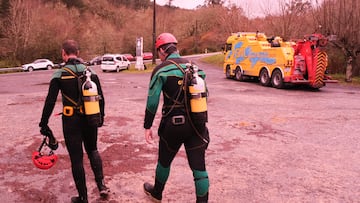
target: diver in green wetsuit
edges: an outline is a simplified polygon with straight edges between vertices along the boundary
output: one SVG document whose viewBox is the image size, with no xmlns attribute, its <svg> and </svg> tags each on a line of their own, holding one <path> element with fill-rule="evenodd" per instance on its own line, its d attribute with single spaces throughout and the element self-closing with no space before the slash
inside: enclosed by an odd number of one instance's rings
<svg viewBox="0 0 360 203">
<path fill-rule="evenodd" d="M 146 183 L 143 185 L 145 193 L 151 197 L 156 202 L 162 201 L 162 194 L 170 172 L 170 167 L 172 162 L 180 148 L 184 143 L 189 165 L 193 173 L 196 191 L 196 202 L 208 202 L 209 181 L 205 163 L 205 152 L 208 146 L 209 140 L 209 133 L 206 126 L 207 116 L 204 122 L 200 122 L 192 121 L 187 111 L 186 104 L 186 96 L 184 92 L 184 70 L 189 62 L 187 59 L 181 58 L 177 50 L 177 40 L 171 33 L 162 33 L 157 37 L 155 46 L 162 63 L 153 70 L 149 86 L 144 122 L 145 134 L 145 138 L 148 143 L 151 143 L 153 136 L 151 129 L 159 103 L 161 91 L 163 94 L 164 103 L 162 109 L 162 117 L 158 132 L 159 138 L 158 161 L 155 173 L 155 179 L 154 184 Z M 198 73 L 200 77 L 205 78 L 205 73 L 199 69 Z"/>
</svg>

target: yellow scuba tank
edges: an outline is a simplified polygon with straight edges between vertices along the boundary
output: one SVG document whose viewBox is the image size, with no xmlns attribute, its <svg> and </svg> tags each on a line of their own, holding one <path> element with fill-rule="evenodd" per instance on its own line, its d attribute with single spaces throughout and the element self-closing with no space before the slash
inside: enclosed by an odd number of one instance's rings
<svg viewBox="0 0 360 203">
<path fill-rule="evenodd" d="M 92 81 L 91 80 L 91 74 L 90 70 L 86 69 L 85 72 L 86 80 L 83 84 L 82 86 L 82 90 L 84 106 L 85 115 L 87 116 L 88 121 L 90 125 L 94 125 L 97 126 L 101 121 L 99 98 L 100 98 L 98 94 L 97 85 Z"/>
<path fill-rule="evenodd" d="M 188 87 L 188 91 L 190 108 L 190 113 L 192 120 L 193 123 L 203 123 L 207 122 L 207 90 L 205 82 L 198 74 L 199 69 L 196 65 L 192 64 L 187 64 L 187 69 L 186 71 L 189 77 Z"/>
<path fill-rule="evenodd" d="M 190 102 L 191 112 L 196 113 L 204 112 L 207 111 L 206 90 L 205 82 L 198 74 L 198 67 L 194 65 L 192 65 L 193 71 L 193 77 L 190 81 L 189 88 L 190 98 Z"/>
</svg>

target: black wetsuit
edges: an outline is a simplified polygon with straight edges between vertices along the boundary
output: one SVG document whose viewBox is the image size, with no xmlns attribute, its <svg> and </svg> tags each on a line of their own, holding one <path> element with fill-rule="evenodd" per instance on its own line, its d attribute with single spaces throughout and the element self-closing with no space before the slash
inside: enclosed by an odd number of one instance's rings
<svg viewBox="0 0 360 203">
<path fill-rule="evenodd" d="M 48 124 L 48 120 L 54 108 L 59 91 L 60 89 L 62 96 L 62 100 L 63 106 L 74 107 L 74 113 L 70 116 L 63 115 L 62 117 L 63 131 L 66 147 L 69 153 L 74 181 L 80 197 L 87 197 L 87 191 L 84 167 L 83 166 L 83 149 L 82 144 L 84 144 L 85 150 L 88 156 L 97 183 L 103 181 L 103 172 L 102 161 L 97 149 L 97 145 L 98 127 L 90 126 L 87 122 L 85 115 L 80 111 L 73 102 L 79 101 L 80 93 L 81 89 L 79 89 L 77 76 L 75 77 L 63 68 L 61 68 L 54 73 L 50 83 L 48 93 L 43 110 L 41 121 L 39 125 L 41 127 Z M 65 67 L 68 68 L 74 72 L 80 77 L 87 66 L 81 64 L 80 60 L 72 58 L 66 62 Z M 104 104 L 105 106 L 104 98 L 98 76 L 92 71 L 91 80 L 97 84 L 98 94 L 103 98 L 99 101 L 100 107 L 100 112 L 103 119 L 104 116 Z M 68 99 L 69 98 L 74 101 L 72 102 Z"/>
</svg>

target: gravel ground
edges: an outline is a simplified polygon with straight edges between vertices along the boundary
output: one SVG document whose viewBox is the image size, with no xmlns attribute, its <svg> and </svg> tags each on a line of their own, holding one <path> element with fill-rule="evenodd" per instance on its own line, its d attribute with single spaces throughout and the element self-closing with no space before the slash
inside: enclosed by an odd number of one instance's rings
<svg viewBox="0 0 360 203">
<path fill-rule="evenodd" d="M 223 72 L 219 68 L 197 62 L 208 74 L 207 81 L 210 94 L 208 107 L 211 142 L 207 151 L 207 165 L 210 181 L 209 202 L 237 203 L 242 202 L 276 203 L 283 202 L 360 202 L 360 183 L 359 179 L 360 165 L 360 132 L 359 128 L 360 114 L 360 89 L 355 87 L 344 87 L 337 84 L 330 84 L 316 92 L 304 87 L 281 90 L 261 86 L 253 82 L 241 82 L 225 79 Z M 24 202 L 28 203 L 49 202 L 70 202 L 70 197 L 77 194 L 72 178 L 69 159 L 65 147 L 61 127 L 61 117 L 52 115 L 49 125 L 60 142 L 60 146 L 56 153 L 60 158 L 55 166 L 48 170 L 39 170 L 31 163 L 31 153 L 37 149 L 41 141 L 38 125 L 52 70 L 0 75 L 0 103 L 1 136 L 0 161 L 0 195 L 3 202 Z M 146 181 L 153 181 L 157 157 L 157 143 L 146 144 L 142 126 L 148 85 L 150 73 L 103 73 L 96 67 L 101 80 L 106 100 L 106 111 L 105 126 L 99 129 L 99 149 L 103 159 L 106 184 L 111 188 L 111 195 L 108 201 L 100 200 L 87 158 L 85 160 L 88 190 L 90 202 L 149 202 L 142 189 L 142 184 Z M 163 195 L 163 202 L 194 202 L 195 197 L 192 173 L 188 166 L 185 152 L 182 147 L 173 163 L 171 173 Z M 160 114 L 158 112 L 153 129 L 155 133 L 159 123 Z M 54 113 L 61 112 L 60 97 Z"/>
</svg>

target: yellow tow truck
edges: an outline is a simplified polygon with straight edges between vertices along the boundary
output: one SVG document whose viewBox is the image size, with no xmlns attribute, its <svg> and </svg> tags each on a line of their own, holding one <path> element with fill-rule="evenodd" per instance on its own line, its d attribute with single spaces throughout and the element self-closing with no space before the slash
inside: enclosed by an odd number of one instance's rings
<svg viewBox="0 0 360 203">
<path fill-rule="evenodd" d="M 230 78 L 243 81 L 247 78 L 257 78 L 262 86 L 272 86 L 276 88 L 283 88 L 286 83 L 301 84 L 307 84 L 314 88 L 319 88 L 324 86 L 326 82 L 335 82 L 325 75 L 327 64 L 327 55 L 322 48 L 327 44 L 327 39 L 320 34 L 314 34 L 305 36 L 305 38 L 296 42 L 290 41 L 284 41 L 280 36 L 268 38 L 264 33 L 258 32 L 237 32 L 228 37 L 224 49 L 224 63 L 223 67 L 226 78 Z"/>
</svg>

